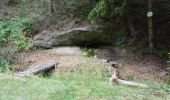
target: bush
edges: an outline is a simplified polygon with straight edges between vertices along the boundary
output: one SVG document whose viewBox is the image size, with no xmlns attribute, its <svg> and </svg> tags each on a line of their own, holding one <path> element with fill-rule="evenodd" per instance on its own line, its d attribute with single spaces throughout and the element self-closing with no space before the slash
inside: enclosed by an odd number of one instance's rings
<svg viewBox="0 0 170 100">
<path fill-rule="evenodd" d="M 88 19 L 93 22 L 96 22 L 98 20 L 103 19 L 107 16 L 109 15 L 109 4 L 110 4 L 109 0 L 101 0 L 96 6 L 96 7 L 91 10 L 88 16 Z"/>
<path fill-rule="evenodd" d="M 4 21 L 2 21 L 0 23 L 0 47 L 4 47 L 10 44 L 13 45 L 15 45 L 18 49 L 19 51 L 23 51 L 28 50 L 31 46 L 31 42 L 29 38 L 27 36 L 26 38 L 26 33 L 24 33 L 28 30 L 31 30 L 32 29 L 31 25 L 32 27 L 31 21 L 27 18 L 16 17 L 10 20 Z"/>
<path fill-rule="evenodd" d="M 11 68 L 8 61 L 4 60 L 0 60 L 0 73 L 5 72 L 9 72 L 9 71 L 13 69 Z"/>
<path fill-rule="evenodd" d="M 0 21 L 0 72 L 4 72 L 9 70 L 10 69 L 9 65 L 10 63 L 8 62 L 13 62 L 13 56 L 18 52 L 22 52 L 28 50 L 31 46 L 31 39 L 29 39 L 29 37 L 25 36 L 28 34 L 25 32 L 32 30 L 32 26 L 31 21 L 27 18 L 19 17 L 15 17 L 10 20 L 6 20 Z"/>
<path fill-rule="evenodd" d="M 94 55 L 92 49 L 84 48 L 81 50 L 81 55 L 84 56 L 89 57 Z"/>
</svg>

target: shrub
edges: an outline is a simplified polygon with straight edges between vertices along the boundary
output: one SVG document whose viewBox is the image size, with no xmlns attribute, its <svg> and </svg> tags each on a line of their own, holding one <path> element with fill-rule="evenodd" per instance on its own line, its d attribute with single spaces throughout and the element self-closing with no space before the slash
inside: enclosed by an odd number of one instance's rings
<svg viewBox="0 0 170 100">
<path fill-rule="evenodd" d="M 24 35 L 26 35 L 25 32 L 26 30 L 30 30 L 32 29 L 32 25 L 30 20 L 28 18 L 16 17 L 10 20 L 4 21 L 2 21 L 0 23 L 0 47 L 4 47 L 10 44 L 13 45 L 15 45 L 18 49 L 19 51 L 23 51 L 28 50 L 31 46 L 31 42 L 29 38 Z"/>
<path fill-rule="evenodd" d="M 105 18 L 107 15 L 108 17 L 109 11 L 109 2 L 110 4 L 109 0 L 101 0 L 96 6 L 96 7 L 91 10 L 88 16 L 88 19 L 92 21 L 92 22 L 96 22 L 98 20 Z"/>
<path fill-rule="evenodd" d="M 93 52 L 92 49 L 84 48 L 80 51 L 82 51 L 81 54 L 83 56 L 84 56 L 88 57 L 93 56 Z"/>
<path fill-rule="evenodd" d="M 11 68 L 8 61 L 4 60 L 0 60 L 0 73 L 5 72 L 9 72 L 9 71 L 13 69 Z"/>
<path fill-rule="evenodd" d="M 25 32 L 32 30 L 32 26 L 31 21 L 27 18 L 19 17 L 15 17 L 10 20 L 6 20 L 0 21 L 0 72 L 4 72 L 9 70 L 10 68 L 8 63 L 13 61 L 12 57 L 18 52 L 22 52 L 28 50 L 31 46 L 31 39 L 29 39 L 29 37 L 25 36 L 28 34 Z"/>
</svg>

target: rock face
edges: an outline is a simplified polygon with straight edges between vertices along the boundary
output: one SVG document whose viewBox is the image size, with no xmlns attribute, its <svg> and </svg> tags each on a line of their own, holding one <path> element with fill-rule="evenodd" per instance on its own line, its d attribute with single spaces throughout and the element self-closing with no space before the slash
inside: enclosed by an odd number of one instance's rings
<svg viewBox="0 0 170 100">
<path fill-rule="evenodd" d="M 38 47 L 46 48 L 50 48 L 56 46 L 76 46 L 74 45 L 81 46 L 94 46 L 98 45 L 111 44 L 112 42 L 112 37 L 110 33 L 104 32 L 101 28 L 93 27 L 80 27 L 76 28 L 73 28 L 69 30 L 65 31 L 58 31 L 52 32 L 48 31 L 44 31 L 41 33 L 40 33 L 33 38 L 33 46 Z"/>
<path fill-rule="evenodd" d="M 52 53 L 50 54 L 64 55 L 79 55 L 81 51 L 80 47 L 74 47 L 76 46 L 73 47 L 67 46 L 65 47 L 59 47 L 48 50 L 48 52 Z"/>
</svg>

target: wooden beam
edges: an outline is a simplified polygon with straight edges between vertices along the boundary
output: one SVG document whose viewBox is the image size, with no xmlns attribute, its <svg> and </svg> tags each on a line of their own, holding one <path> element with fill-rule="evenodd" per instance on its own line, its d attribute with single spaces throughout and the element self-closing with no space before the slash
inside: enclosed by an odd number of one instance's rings
<svg viewBox="0 0 170 100">
<path fill-rule="evenodd" d="M 129 86 L 136 87 L 140 87 L 147 88 L 147 85 L 143 84 L 130 81 L 123 80 L 118 78 L 117 75 L 118 72 L 117 69 L 116 69 L 112 67 L 111 70 L 112 75 L 109 79 L 110 82 L 115 83 L 116 83 Z"/>
<path fill-rule="evenodd" d="M 29 66 L 29 69 L 28 69 L 24 71 L 15 73 L 15 77 L 16 76 L 20 78 L 23 78 L 28 76 L 31 75 L 35 75 L 46 71 L 51 69 L 56 68 L 56 66 L 60 63 L 57 63 L 53 61 L 49 61 L 46 63 L 33 66 Z"/>
</svg>

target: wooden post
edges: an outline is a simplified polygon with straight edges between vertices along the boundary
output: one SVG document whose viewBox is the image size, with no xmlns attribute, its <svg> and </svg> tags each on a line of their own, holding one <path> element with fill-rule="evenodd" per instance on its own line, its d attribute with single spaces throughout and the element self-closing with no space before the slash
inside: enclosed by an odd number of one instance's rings
<svg viewBox="0 0 170 100">
<path fill-rule="evenodd" d="M 153 46 L 153 40 L 152 42 L 153 36 L 153 24 L 152 15 L 150 16 L 148 16 L 148 26 L 149 40 L 149 48 L 151 48 L 152 50 Z M 148 13 L 151 12 L 152 14 L 152 0 L 148 0 Z"/>
</svg>

